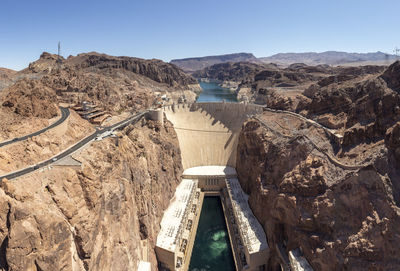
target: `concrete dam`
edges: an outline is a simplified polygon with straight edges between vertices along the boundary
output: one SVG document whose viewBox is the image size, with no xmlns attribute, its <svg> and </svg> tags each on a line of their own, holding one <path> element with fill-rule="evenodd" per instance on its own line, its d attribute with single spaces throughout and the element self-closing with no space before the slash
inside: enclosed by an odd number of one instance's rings
<svg viewBox="0 0 400 271">
<path fill-rule="evenodd" d="M 236 167 L 236 153 L 238 138 L 243 122 L 251 115 L 257 114 L 262 112 L 262 107 L 257 105 L 236 103 L 195 103 L 190 105 L 181 104 L 169 106 L 164 108 L 166 118 L 172 122 L 178 137 L 179 142 L 182 155 L 182 161 L 184 169 L 202 166 L 225 166 Z"/>
<path fill-rule="evenodd" d="M 218 102 L 204 103 L 182 104 L 167 106 L 160 110 L 151 112 L 150 119 L 162 121 L 164 116 L 173 123 L 179 142 L 184 173 L 172 199 L 162 218 L 160 231 L 158 235 L 155 249 L 160 270 L 266 270 L 269 257 L 269 248 L 265 232 L 261 225 L 255 217 L 248 203 L 248 197 L 242 189 L 235 170 L 238 139 L 244 121 L 253 115 L 259 114 L 265 109 L 261 106 L 251 104 Z M 202 210 L 203 204 L 210 206 L 209 197 L 218 197 L 213 206 L 221 206 L 223 214 L 221 230 L 213 236 L 211 242 L 219 242 L 226 232 L 229 237 L 229 242 L 221 247 L 229 249 L 226 257 L 234 258 L 229 262 L 222 262 L 217 265 L 218 260 L 209 255 L 207 248 L 194 249 L 195 240 L 199 243 L 201 232 L 197 232 L 200 220 L 201 229 L 212 223 L 205 221 L 208 212 L 207 207 Z M 295 269 L 289 266 L 297 266 L 302 256 L 289 258 L 285 255 L 287 261 L 281 263 L 281 270 L 311 270 L 306 268 Z M 210 250 L 216 248 L 211 245 Z"/>
<path fill-rule="evenodd" d="M 182 182 L 177 188 L 174 196 L 161 221 L 161 229 L 157 239 L 156 252 L 161 270 L 194 270 L 198 268 L 189 267 L 191 260 L 194 243 L 201 213 L 208 210 L 202 210 L 203 203 L 207 197 L 219 197 L 221 206 L 223 210 L 230 245 L 233 257 L 232 270 L 260 270 L 266 263 L 268 259 L 268 246 L 264 231 L 252 213 L 247 201 L 247 196 L 242 190 L 236 175 L 236 152 L 239 134 L 243 123 L 249 116 L 263 112 L 261 107 L 256 105 L 233 103 L 195 103 L 166 106 L 154 116 L 160 118 L 164 116 L 173 123 L 179 142 L 184 170 Z M 204 263 L 211 271 L 219 268 L 211 263 Z M 201 260 L 196 264 L 199 269 L 203 268 Z"/>
</svg>

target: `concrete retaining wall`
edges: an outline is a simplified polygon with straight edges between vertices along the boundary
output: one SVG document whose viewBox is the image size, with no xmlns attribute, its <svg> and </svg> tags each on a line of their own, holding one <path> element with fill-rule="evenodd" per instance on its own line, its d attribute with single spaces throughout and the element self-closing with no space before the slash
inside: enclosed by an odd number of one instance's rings
<svg viewBox="0 0 400 271">
<path fill-rule="evenodd" d="M 243 123 L 249 116 L 262 112 L 262 107 L 257 105 L 238 103 L 195 103 L 193 104 L 183 104 L 168 106 L 163 108 L 167 119 L 173 123 L 179 142 L 181 151 L 182 161 L 184 169 L 199 166 L 215 165 L 236 167 L 236 153 L 238 137 Z"/>
</svg>

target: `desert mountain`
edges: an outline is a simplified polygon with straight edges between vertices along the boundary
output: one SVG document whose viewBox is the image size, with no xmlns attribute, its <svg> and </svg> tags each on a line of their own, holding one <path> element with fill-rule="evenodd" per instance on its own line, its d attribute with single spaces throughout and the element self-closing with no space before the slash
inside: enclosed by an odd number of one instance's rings
<svg viewBox="0 0 400 271">
<path fill-rule="evenodd" d="M 351 63 L 374 64 L 388 64 L 392 62 L 396 59 L 395 55 L 386 54 L 382 52 L 366 53 L 351 53 L 335 51 L 327 51 L 320 53 L 313 52 L 297 53 L 281 53 L 266 57 L 258 58 L 262 61 L 266 63 L 275 63 L 283 65 L 289 65 L 295 63 L 304 63 L 308 65 L 318 65 L 322 64 L 335 65 L 339 65 Z"/>
<path fill-rule="evenodd" d="M 171 60 L 170 64 L 174 64 L 181 68 L 185 71 L 190 72 L 197 71 L 212 65 L 221 63 L 230 62 L 259 62 L 257 58 L 253 54 L 247 53 L 237 53 L 233 54 L 219 55 L 212 56 L 198 57 L 181 59 L 177 59 Z"/>
</svg>

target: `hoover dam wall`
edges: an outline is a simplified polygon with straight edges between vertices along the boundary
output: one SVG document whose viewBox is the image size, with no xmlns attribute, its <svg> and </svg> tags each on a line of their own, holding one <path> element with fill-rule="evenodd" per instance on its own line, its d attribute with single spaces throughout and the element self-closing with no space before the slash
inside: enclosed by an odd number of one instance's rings
<svg viewBox="0 0 400 271">
<path fill-rule="evenodd" d="M 250 115 L 256 114 L 262 112 L 262 107 L 253 104 L 231 103 L 196 103 L 192 104 L 182 104 L 163 107 L 167 119 L 173 123 L 175 130 L 177 134 L 181 151 L 182 161 L 184 169 L 200 166 L 213 165 L 236 167 L 236 153 L 238 137 L 243 123 Z"/>
</svg>

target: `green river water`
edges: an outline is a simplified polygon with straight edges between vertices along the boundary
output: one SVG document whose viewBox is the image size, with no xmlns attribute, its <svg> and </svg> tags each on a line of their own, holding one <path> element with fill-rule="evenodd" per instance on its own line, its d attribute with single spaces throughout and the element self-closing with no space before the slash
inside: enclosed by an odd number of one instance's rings
<svg viewBox="0 0 400 271">
<path fill-rule="evenodd" d="M 203 271 L 207 270 L 218 271 L 234 271 L 235 269 L 231 246 L 230 243 L 221 202 L 220 197 L 205 197 L 204 200 L 199 222 L 193 250 L 190 262 L 189 271 Z"/>
<path fill-rule="evenodd" d="M 204 82 L 200 81 L 199 83 L 202 89 L 202 91 L 199 96 L 197 100 L 197 102 L 221 102 L 224 100 L 227 102 L 237 102 L 236 95 L 236 94 L 228 89 L 223 88 L 218 85 L 219 84 L 214 83 Z"/>
</svg>

